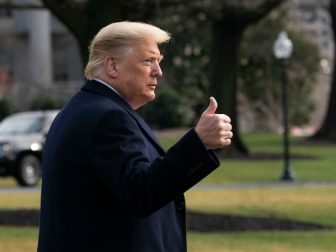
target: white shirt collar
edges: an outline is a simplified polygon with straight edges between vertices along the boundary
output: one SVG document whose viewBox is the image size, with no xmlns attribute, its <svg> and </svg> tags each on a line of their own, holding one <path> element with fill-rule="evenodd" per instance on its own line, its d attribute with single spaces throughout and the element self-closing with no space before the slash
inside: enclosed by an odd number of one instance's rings
<svg viewBox="0 0 336 252">
<path fill-rule="evenodd" d="M 92 79 L 106 86 L 112 90 L 120 96 L 122 97 L 120 93 L 111 85 L 104 81 L 96 77 Z"/>
</svg>

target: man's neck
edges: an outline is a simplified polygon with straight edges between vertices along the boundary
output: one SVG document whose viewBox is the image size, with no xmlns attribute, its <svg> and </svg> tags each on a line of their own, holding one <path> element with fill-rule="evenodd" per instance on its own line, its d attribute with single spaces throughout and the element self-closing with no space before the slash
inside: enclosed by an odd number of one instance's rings
<svg viewBox="0 0 336 252">
<path fill-rule="evenodd" d="M 98 77 L 96 77 L 92 79 L 106 86 L 112 90 L 120 96 L 122 97 L 120 93 L 110 84 L 107 82 L 103 80 Z"/>
</svg>

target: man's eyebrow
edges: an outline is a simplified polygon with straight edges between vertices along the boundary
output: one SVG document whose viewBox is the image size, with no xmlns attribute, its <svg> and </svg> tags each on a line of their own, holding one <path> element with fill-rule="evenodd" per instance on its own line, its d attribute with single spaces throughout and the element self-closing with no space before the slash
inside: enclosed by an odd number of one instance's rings
<svg viewBox="0 0 336 252">
<path fill-rule="evenodd" d="M 160 57 L 164 55 L 161 54 L 162 53 L 154 50 L 148 50 L 149 53 L 155 55 L 160 54 L 160 56 Z"/>
<path fill-rule="evenodd" d="M 162 61 L 164 57 L 161 53 L 158 57 L 154 56 L 154 55 L 149 57 L 150 59 Z"/>
</svg>

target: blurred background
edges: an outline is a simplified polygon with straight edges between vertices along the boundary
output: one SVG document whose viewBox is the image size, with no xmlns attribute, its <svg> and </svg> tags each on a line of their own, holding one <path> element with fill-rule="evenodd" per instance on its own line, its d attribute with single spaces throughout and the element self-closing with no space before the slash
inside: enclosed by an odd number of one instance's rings
<svg viewBox="0 0 336 252">
<path fill-rule="evenodd" d="M 0 121 L 16 112 L 59 110 L 84 83 L 83 72 L 88 56 L 88 45 L 100 28 L 112 22 L 127 20 L 149 22 L 169 31 L 174 39 L 159 47 L 164 56 L 162 67 L 164 74 L 157 92 L 157 98 L 139 111 L 155 131 L 166 150 L 189 128 L 194 126 L 208 102 L 208 96 L 214 96 L 219 104 L 218 112 L 228 114 L 232 120 L 234 135 L 232 146 L 217 153 L 223 161 L 220 168 L 186 194 L 189 212 L 188 233 L 190 251 L 295 251 L 334 251 L 336 219 L 336 170 L 336 82 L 334 69 L 336 16 L 336 0 L 128 0 L 0 0 Z M 7 172 L 0 164 L 0 229 L 0 251 L 36 251 L 40 181 L 29 184 L 23 177 L 33 174 L 40 177 L 40 164 L 43 139 L 35 140 L 23 151 L 13 150 L 16 144 L 2 139 L 0 123 L 0 154 L 13 157 L 14 172 Z M 293 48 L 287 58 L 275 56 L 275 42 L 282 31 L 286 33 Z M 24 169 L 26 175 L 18 174 L 20 169 Z M 41 131 L 43 137 L 48 131 Z"/>
<path fill-rule="evenodd" d="M 128 3 L 120 1 L 52 1 L 14 0 L 1 2 L 0 23 L 1 41 L 0 39 L 1 99 L 8 99 L 17 110 L 29 110 L 35 100 L 48 97 L 65 101 L 83 84 L 83 68 L 87 59 L 87 47 L 92 37 L 103 25 L 123 19 L 149 21 L 173 33 L 173 42 L 160 48 L 166 56 L 163 65 L 165 75 L 158 96 L 163 98 L 153 105 L 145 115 L 156 128 L 191 126 L 207 101 L 205 97 L 220 85 L 229 96 L 235 93 L 239 125 L 242 131 L 270 131 L 279 130 L 281 120 L 277 101 L 279 96 L 279 78 L 272 49 L 273 43 L 280 31 L 286 30 L 294 43 L 294 50 L 290 68 L 290 91 L 291 121 L 293 126 L 309 126 L 317 130 L 325 114 L 329 94 L 333 55 L 333 41 L 332 24 L 328 0 L 320 1 L 198 1 L 166 1 L 134 0 Z M 160 113 L 150 113 L 155 110 L 171 113 L 170 117 L 160 118 Z M 232 114 L 230 101 L 223 109 Z"/>
</svg>

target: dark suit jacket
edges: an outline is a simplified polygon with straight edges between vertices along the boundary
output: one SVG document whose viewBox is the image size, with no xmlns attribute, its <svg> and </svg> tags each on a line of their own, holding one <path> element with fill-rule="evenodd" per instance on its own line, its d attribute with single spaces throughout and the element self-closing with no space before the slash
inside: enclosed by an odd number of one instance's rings
<svg viewBox="0 0 336 252">
<path fill-rule="evenodd" d="M 150 129 L 139 115 L 117 94 L 97 81 L 88 81 L 85 85 L 70 101 L 58 115 L 54 121 L 48 134 L 44 150 L 40 229 L 38 247 L 38 252 L 180 252 L 186 251 L 185 205 L 183 193 L 220 165 L 214 153 L 205 149 L 194 130 L 190 130 L 181 140 L 165 153 Z"/>
</svg>

